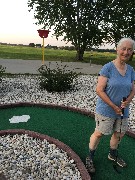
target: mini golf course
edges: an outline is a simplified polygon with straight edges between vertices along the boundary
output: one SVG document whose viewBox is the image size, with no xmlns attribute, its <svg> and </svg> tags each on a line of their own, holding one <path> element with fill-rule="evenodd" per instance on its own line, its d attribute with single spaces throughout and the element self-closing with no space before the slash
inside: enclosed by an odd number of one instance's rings
<svg viewBox="0 0 135 180">
<path fill-rule="evenodd" d="M 0 130 L 15 129 L 23 129 L 37 132 L 43 134 L 47 135 L 56 139 L 57 139 L 67 145 L 79 156 L 83 163 L 85 163 L 85 159 L 88 154 L 88 150 L 89 138 L 93 132 L 95 127 L 95 123 L 94 118 L 84 114 L 73 111 L 60 108 L 48 107 L 42 107 L 30 104 L 29 106 L 25 105 L 21 106 L 22 105 L 16 106 L 11 105 L 5 106 L 1 106 L 0 111 Z M 134 163 L 135 157 L 135 139 L 127 135 L 126 134 L 120 145 L 119 149 L 119 153 L 124 159 L 128 165 L 125 169 L 121 169 L 121 173 L 119 175 L 113 168 L 113 163 L 108 160 L 107 157 L 109 149 L 109 144 L 110 136 L 106 136 L 102 138 L 97 150 L 95 158 L 96 174 L 91 176 L 91 180 L 118 180 L 116 179 L 123 180 L 135 180 L 135 167 Z M 24 115 L 29 115 L 30 119 L 26 122 L 16 123 L 11 124 L 8 120 L 14 116 L 21 116 Z"/>
</svg>

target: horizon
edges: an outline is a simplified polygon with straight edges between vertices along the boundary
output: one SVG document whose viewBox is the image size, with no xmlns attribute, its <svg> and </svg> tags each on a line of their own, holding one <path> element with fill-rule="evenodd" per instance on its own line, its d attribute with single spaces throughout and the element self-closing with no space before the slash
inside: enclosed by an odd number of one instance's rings
<svg viewBox="0 0 135 180">
<path fill-rule="evenodd" d="M 13 43 L 0 42 L 0 45 L 9 45 L 14 46 L 12 45 L 18 46 L 22 46 L 20 45 L 25 46 L 30 46 L 28 45 L 34 42 L 30 42 L 29 44 L 19 44 Z M 107 48 L 104 47 L 104 48 L 100 46 L 101 47 L 92 47 L 92 49 L 105 49 L 106 51 L 106 49 L 110 50 L 114 50 L 114 47 L 112 48 L 105 47 Z M 43 47 L 46 47 L 48 45 L 53 47 L 53 46 L 60 47 L 67 47 L 65 46 L 70 47 L 74 46 L 72 45 L 59 45 L 61 46 L 57 45 L 58 46 L 54 45 L 47 44 L 46 46 Z M 35 48 L 36 46 L 36 45 L 40 44 L 42 48 L 42 44 L 40 43 L 34 43 L 35 44 Z"/>
</svg>

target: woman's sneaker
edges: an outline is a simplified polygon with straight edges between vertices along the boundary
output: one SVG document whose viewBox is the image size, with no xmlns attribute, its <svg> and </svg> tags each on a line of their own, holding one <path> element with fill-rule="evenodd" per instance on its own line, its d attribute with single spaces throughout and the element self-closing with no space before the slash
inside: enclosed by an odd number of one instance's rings
<svg viewBox="0 0 135 180">
<path fill-rule="evenodd" d="M 122 159 L 118 157 L 114 156 L 112 156 L 109 152 L 108 157 L 108 159 L 112 161 L 116 161 L 117 159 L 117 164 L 121 167 L 126 167 L 127 166 L 126 162 Z"/>
<path fill-rule="evenodd" d="M 90 173 L 95 173 L 95 168 L 93 162 L 93 161 L 90 157 L 86 157 L 86 168 L 89 174 Z"/>
</svg>

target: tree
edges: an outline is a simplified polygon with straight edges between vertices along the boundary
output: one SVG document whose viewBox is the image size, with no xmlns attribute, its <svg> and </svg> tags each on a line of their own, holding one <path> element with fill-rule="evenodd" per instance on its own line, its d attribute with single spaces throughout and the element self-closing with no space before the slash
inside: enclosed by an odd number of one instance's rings
<svg viewBox="0 0 135 180">
<path fill-rule="evenodd" d="M 29 43 L 30 48 L 31 47 L 35 47 L 35 44 L 33 43 Z"/>
<path fill-rule="evenodd" d="M 98 4 L 95 0 L 91 1 L 92 0 L 79 0 L 81 1 L 75 0 L 68 0 L 70 1 L 62 0 L 29 0 L 27 5 L 31 8 L 30 10 L 35 8 L 34 15 L 36 20 L 37 19 L 38 20 L 37 24 L 42 25 L 43 25 L 43 28 L 50 28 L 54 26 L 54 31 L 57 38 L 64 35 L 64 40 L 69 42 L 70 40 L 73 46 L 75 46 L 77 53 L 76 59 L 78 60 L 82 60 L 84 52 L 87 46 L 97 46 L 101 44 L 104 36 L 104 33 L 100 27 L 100 23 L 102 18 L 102 14 L 100 12 L 101 7 L 100 6 L 100 0 Z"/>
<path fill-rule="evenodd" d="M 111 0 L 107 7 L 106 11 L 104 11 L 104 22 L 102 25 L 102 29 L 107 32 L 107 34 L 106 38 L 107 42 L 117 45 L 117 42 L 123 37 L 130 37 L 133 39 L 135 39 L 135 5 L 135 1 L 129 0 L 130 1 L 125 0 L 121 1 L 122 0 Z"/>
<path fill-rule="evenodd" d="M 70 41 L 75 48 L 77 52 L 76 60 L 83 60 L 83 55 L 85 50 L 88 46 L 90 47 L 94 46 L 96 47 L 100 46 L 103 42 L 112 43 L 116 43 L 122 37 L 126 35 L 131 36 L 128 26 L 132 27 L 132 37 L 134 33 L 133 29 L 135 25 L 131 22 L 135 21 L 134 14 L 134 9 L 135 5 L 134 1 L 130 0 L 126 1 L 126 0 L 120 1 L 122 0 L 63 0 L 28 0 L 28 5 L 30 9 L 34 9 L 34 15 L 38 25 L 42 25 L 45 29 L 54 27 L 53 29 L 55 33 L 54 34 L 57 38 L 60 36 L 64 36 L 64 40 L 68 42 Z M 127 20 L 130 19 L 130 22 Z"/>
</svg>

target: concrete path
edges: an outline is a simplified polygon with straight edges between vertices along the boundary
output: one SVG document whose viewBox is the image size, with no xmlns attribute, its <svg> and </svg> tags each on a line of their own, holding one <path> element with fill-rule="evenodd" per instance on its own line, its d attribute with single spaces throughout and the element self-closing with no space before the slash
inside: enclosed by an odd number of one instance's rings
<svg viewBox="0 0 135 180">
<path fill-rule="evenodd" d="M 30 60 L 12 59 L 0 59 L 0 65 L 3 65 L 1 66 L 6 67 L 6 73 L 12 73 L 14 74 L 19 73 L 23 73 L 38 74 L 38 68 L 42 65 L 42 61 L 40 60 Z M 53 69 L 57 67 L 57 63 L 58 63 L 58 66 L 62 66 L 60 67 L 67 65 L 67 67 L 66 69 L 72 70 L 78 73 L 80 72 L 86 74 L 98 74 L 98 73 L 102 67 L 101 65 L 97 65 L 88 63 L 74 62 L 58 62 L 56 63 L 56 61 L 45 61 L 45 65 L 49 66 L 49 62 L 51 62 L 50 66 L 52 70 Z"/>
</svg>

